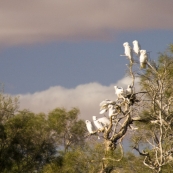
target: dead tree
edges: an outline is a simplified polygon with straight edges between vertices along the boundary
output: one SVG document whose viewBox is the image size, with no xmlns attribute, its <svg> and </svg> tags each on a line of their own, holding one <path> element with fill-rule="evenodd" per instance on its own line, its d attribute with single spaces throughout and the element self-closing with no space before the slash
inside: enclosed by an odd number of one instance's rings
<svg viewBox="0 0 173 173">
<path fill-rule="evenodd" d="M 132 80 L 131 89 L 132 87 L 131 93 L 124 92 L 120 95 L 116 101 L 106 100 L 102 101 L 100 105 L 103 112 L 110 109 L 110 108 L 114 110 L 110 116 L 110 123 L 107 127 L 103 125 L 103 129 L 97 129 L 88 135 L 102 134 L 104 139 L 105 149 L 105 156 L 102 160 L 103 167 L 101 172 L 110 172 L 115 169 L 107 164 L 109 160 L 116 161 L 120 161 L 123 156 L 123 151 L 122 142 L 123 138 L 127 135 L 129 131 L 134 131 L 135 135 L 133 138 L 133 147 L 140 155 L 144 157 L 143 164 L 157 173 L 161 172 L 163 166 L 168 164 L 173 161 L 173 135 L 172 131 L 173 125 L 173 111 L 172 107 L 173 101 L 173 84 L 172 80 L 173 70 L 173 57 L 169 57 L 163 54 L 157 64 L 147 59 L 146 64 L 146 69 L 139 69 L 138 67 L 138 72 L 133 72 L 133 67 L 137 65 L 142 62 L 130 62 L 128 66 L 128 71 L 130 76 Z M 121 157 L 117 160 L 108 156 L 107 152 L 116 150 L 117 146 L 119 146 L 121 150 Z M 135 79 L 140 77 L 140 91 L 136 92 L 135 89 Z M 140 145 L 142 142 L 146 147 L 148 151 L 144 151 L 140 149 Z M 132 124 L 134 123 L 137 127 L 133 128 Z"/>
</svg>

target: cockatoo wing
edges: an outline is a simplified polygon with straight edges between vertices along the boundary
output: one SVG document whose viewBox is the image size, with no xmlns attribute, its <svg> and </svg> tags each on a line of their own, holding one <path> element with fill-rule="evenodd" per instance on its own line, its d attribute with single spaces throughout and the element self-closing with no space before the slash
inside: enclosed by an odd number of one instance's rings
<svg viewBox="0 0 173 173">
<path fill-rule="evenodd" d="M 101 114 L 105 113 L 108 109 L 108 106 L 111 104 L 117 104 L 115 103 L 117 102 L 113 101 L 107 99 L 103 101 L 100 103 L 100 114 Z"/>
<path fill-rule="evenodd" d="M 129 58 L 130 62 L 133 62 L 133 52 L 130 46 L 128 45 L 126 45 L 125 48 L 125 55 Z"/>
<path fill-rule="evenodd" d="M 98 119 L 99 122 L 105 126 L 108 126 L 110 124 L 110 120 L 109 119 L 105 117 L 102 117 Z"/>
<path fill-rule="evenodd" d="M 95 120 L 94 122 L 94 126 L 95 125 L 97 129 L 102 130 L 104 127 L 99 121 Z"/>
<path fill-rule="evenodd" d="M 100 114 L 101 114 L 105 113 L 108 109 L 108 105 L 110 104 L 106 104 L 100 107 Z"/>
<path fill-rule="evenodd" d="M 125 46 L 125 52 L 124 52 L 126 56 L 130 56 L 130 46 Z"/>
<path fill-rule="evenodd" d="M 115 102 L 108 99 L 104 100 L 98 105 L 101 106 L 114 103 Z"/>
<path fill-rule="evenodd" d="M 141 63 L 145 62 L 145 57 L 143 51 L 140 56 L 140 61 Z"/>
<path fill-rule="evenodd" d="M 100 114 L 104 114 L 107 110 L 108 109 L 102 109 L 100 112 Z"/>
<path fill-rule="evenodd" d="M 101 130 L 105 127 L 98 121 L 96 116 L 93 116 L 93 120 L 94 124 L 97 129 Z"/>
<path fill-rule="evenodd" d="M 93 133 L 93 128 L 92 123 L 88 120 L 85 121 L 88 132 L 91 134 Z"/>
</svg>

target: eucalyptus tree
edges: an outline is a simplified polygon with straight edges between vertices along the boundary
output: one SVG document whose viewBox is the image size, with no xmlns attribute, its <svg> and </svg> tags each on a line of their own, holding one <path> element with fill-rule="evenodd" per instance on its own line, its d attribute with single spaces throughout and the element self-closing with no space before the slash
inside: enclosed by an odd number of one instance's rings
<svg viewBox="0 0 173 173">
<path fill-rule="evenodd" d="M 6 132 L 6 124 L 10 118 L 14 117 L 18 110 L 18 106 L 19 106 L 18 102 L 18 98 L 16 97 L 12 97 L 2 92 L 0 94 L 0 172 L 5 169 L 11 167 L 11 162 L 8 158 L 8 150 L 9 142 L 8 144 L 9 139 Z"/>
<path fill-rule="evenodd" d="M 9 119 L 6 123 L 4 127 L 5 127 L 5 135 L 6 137 L 4 141 L 5 145 L 2 149 L 3 154 L 4 158 L 2 158 L 3 161 L 5 165 L 6 166 L 2 168 L 1 172 L 16 172 L 20 173 L 27 172 L 31 172 L 41 170 L 43 166 L 53 158 L 56 152 L 56 148 L 54 146 L 54 142 L 51 138 L 51 134 L 48 127 L 48 123 L 46 122 L 45 115 L 43 114 L 36 115 L 33 113 L 23 110 L 25 111 L 21 111 L 12 118 Z"/>
<path fill-rule="evenodd" d="M 48 114 L 48 120 L 49 126 L 51 130 L 52 136 L 57 146 L 57 150 L 64 150 L 65 152 L 68 151 L 69 148 L 75 145 L 76 146 L 84 144 L 86 130 L 84 121 L 79 119 L 79 109 L 75 108 L 73 108 L 69 111 L 68 111 L 64 108 L 56 108 Z"/>
<path fill-rule="evenodd" d="M 17 112 L 19 108 L 19 102 L 18 97 L 12 97 L 9 95 L 5 94 L 2 92 L 0 92 L 0 124 L 4 124 L 9 118 L 14 117 L 15 113 L 17 113 Z"/>
<path fill-rule="evenodd" d="M 139 74 L 141 79 L 140 85 L 142 90 L 146 90 L 145 100 L 141 101 L 143 108 L 139 113 L 141 121 L 145 122 L 139 129 L 136 133 L 132 139 L 134 143 L 134 148 L 140 155 L 144 156 L 144 164 L 155 172 L 169 172 L 167 168 L 173 166 L 173 132 L 172 134 L 173 126 L 173 55 L 171 50 L 172 46 L 171 44 L 168 51 L 164 53 L 160 54 L 157 64 L 156 62 L 152 62 L 149 68 L 144 72 Z M 145 144 L 145 150 L 141 152 L 140 148 L 141 144 Z"/>
<path fill-rule="evenodd" d="M 40 172 L 46 164 L 49 166 L 56 162 L 57 166 L 57 170 L 59 165 L 65 164 L 68 157 L 64 154 L 70 151 L 69 155 L 74 151 L 77 146 L 83 146 L 84 143 L 86 130 L 84 121 L 79 119 L 79 111 L 76 107 L 68 111 L 62 108 L 57 108 L 49 113 L 47 115 L 43 113 L 37 114 L 31 112 L 27 110 L 18 110 L 18 99 L 2 94 L 0 97 L 0 111 L 1 115 L 0 128 L 0 172 L 16 172 L 20 173 L 27 172 L 33 172 L 35 171 Z"/>
</svg>

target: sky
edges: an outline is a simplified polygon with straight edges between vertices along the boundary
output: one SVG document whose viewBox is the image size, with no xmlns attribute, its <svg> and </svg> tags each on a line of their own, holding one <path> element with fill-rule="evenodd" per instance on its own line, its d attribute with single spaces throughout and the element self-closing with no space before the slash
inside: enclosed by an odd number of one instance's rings
<svg viewBox="0 0 173 173">
<path fill-rule="evenodd" d="M 0 0 L 0 83 L 5 93 L 14 96 L 19 96 L 20 105 L 20 109 L 28 109 L 36 113 L 43 112 L 47 113 L 58 107 L 63 107 L 69 110 L 73 107 L 78 107 L 80 110 L 80 118 L 85 119 L 90 119 L 94 115 L 99 116 L 99 104 L 102 100 L 107 99 L 115 100 L 114 85 L 125 87 L 131 83 L 131 79 L 127 77 L 126 73 L 128 61 L 126 57 L 119 56 L 124 54 L 123 42 L 128 42 L 132 47 L 132 41 L 138 40 L 142 48 L 150 52 L 150 58 L 156 60 L 159 52 L 165 51 L 169 44 L 173 42 L 173 0 L 121 0 L 58 0 Z"/>
</svg>

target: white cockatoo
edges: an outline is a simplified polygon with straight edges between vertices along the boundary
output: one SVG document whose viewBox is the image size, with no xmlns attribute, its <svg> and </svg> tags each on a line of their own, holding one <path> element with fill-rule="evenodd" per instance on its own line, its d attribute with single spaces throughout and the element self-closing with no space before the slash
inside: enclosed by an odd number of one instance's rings
<svg viewBox="0 0 173 173">
<path fill-rule="evenodd" d="M 108 108 L 107 107 L 105 108 L 101 108 L 100 110 L 100 114 L 102 114 L 106 112 L 107 112 Z"/>
<path fill-rule="evenodd" d="M 107 112 L 108 108 L 107 107 L 105 108 L 101 108 L 100 110 L 100 114 L 103 114 Z"/>
<path fill-rule="evenodd" d="M 135 40 L 131 43 L 133 43 L 133 49 L 134 53 L 138 56 L 140 56 L 140 53 L 141 47 L 138 41 L 136 40 Z"/>
<path fill-rule="evenodd" d="M 130 43 L 126 42 L 123 44 L 125 50 L 124 54 L 125 52 L 125 57 L 126 55 L 132 64 L 133 62 L 133 53 L 132 49 L 129 44 Z"/>
<path fill-rule="evenodd" d="M 109 103 L 110 104 L 114 104 L 117 102 L 113 101 L 106 99 L 107 100 L 103 100 L 100 104 L 99 107 L 100 105 L 100 114 L 102 114 L 106 112 L 107 112 L 108 108 Z"/>
<path fill-rule="evenodd" d="M 134 88 L 130 85 L 128 85 L 126 91 L 126 95 L 128 95 L 132 94 L 132 90 L 133 92 L 132 88 Z"/>
<path fill-rule="evenodd" d="M 112 104 L 108 105 L 109 113 L 110 114 L 108 114 L 111 119 L 111 116 L 115 114 L 116 112 L 116 107 L 115 109 L 114 105 L 110 105 Z"/>
<path fill-rule="evenodd" d="M 90 134 L 93 134 L 94 133 L 93 128 L 93 127 L 92 123 L 88 120 L 85 121 L 87 129 Z"/>
<path fill-rule="evenodd" d="M 104 125 L 99 121 L 98 121 L 96 116 L 93 116 L 93 120 L 95 127 L 99 130 L 103 130 L 104 129 Z"/>
<path fill-rule="evenodd" d="M 97 117 L 95 116 L 98 122 L 100 122 L 104 127 L 109 126 L 110 122 L 110 120 L 106 117 L 102 117 L 97 119 Z"/>
<path fill-rule="evenodd" d="M 118 100 L 120 98 L 124 98 L 123 93 L 124 95 L 124 89 L 122 87 L 114 86 L 115 92 L 116 96 L 117 94 Z"/>
<path fill-rule="evenodd" d="M 140 50 L 140 55 L 139 59 L 140 63 L 140 67 L 141 69 L 146 68 L 146 65 L 148 60 L 148 56 L 146 50 Z"/>
<path fill-rule="evenodd" d="M 106 117 L 103 117 L 99 118 L 99 121 L 105 126 L 109 126 L 110 124 L 110 120 Z"/>
<path fill-rule="evenodd" d="M 103 100 L 99 105 L 101 106 L 99 107 L 110 104 L 115 104 L 115 101 L 114 101 L 107 99 L 105 100 Z"/>
</svg>

